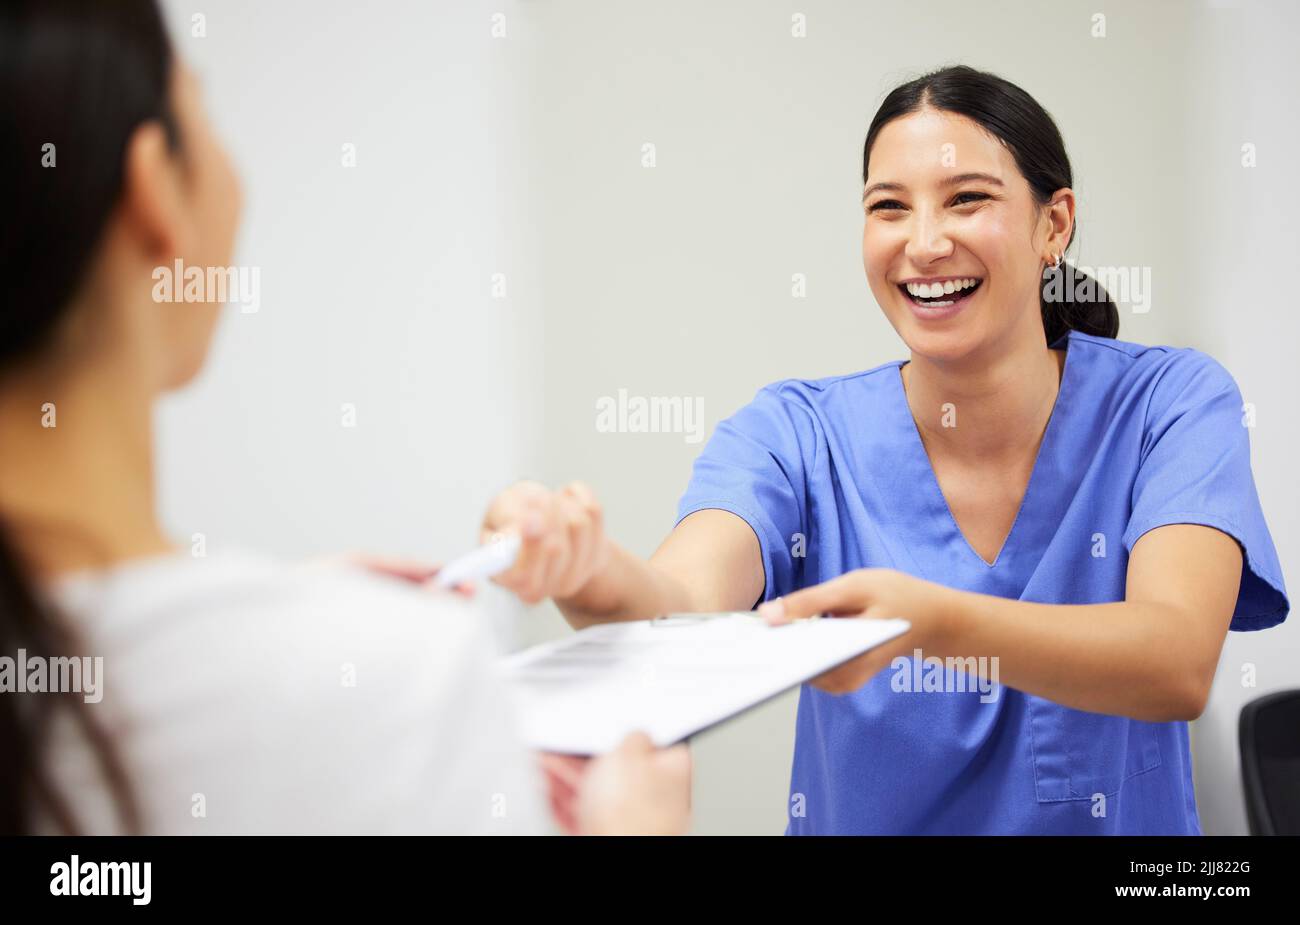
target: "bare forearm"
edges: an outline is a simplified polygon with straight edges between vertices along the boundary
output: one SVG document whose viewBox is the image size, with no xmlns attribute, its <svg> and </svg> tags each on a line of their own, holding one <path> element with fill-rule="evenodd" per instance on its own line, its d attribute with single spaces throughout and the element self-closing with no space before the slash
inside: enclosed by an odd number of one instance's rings
<svg viewBox="0 0 1300 925">
<path fill-rule="evenodd" d="M 610 540 L 604 539 L 610 545 L 605 567 L 574 596 L 554 601 L 569 623 L 576 629 L 598 623 L 649 618 L 664 613 L 685 611 L 693 609 L 683 585 L 648 562 Z"/>
<path fill-rule="evenodd" d="M 1204 678 L 1212 677 L 1215 665 L 1203 665 L 1205 648 L 1188 629 L 1186 617 L 1178 608 L 1162 603 L 1135 601 L 1087 605 L 1061 605 L 1034 603 L 954 590 L 947 603 L 952 612 L 940 657 L 971 658 L 998 657 L 996 682 L 1077 709 L 1157 722 L 1190 719 L 1200 712 Z M 986 676 L 992 672 L 981 667 L 980 674 Z"/>
</svg>

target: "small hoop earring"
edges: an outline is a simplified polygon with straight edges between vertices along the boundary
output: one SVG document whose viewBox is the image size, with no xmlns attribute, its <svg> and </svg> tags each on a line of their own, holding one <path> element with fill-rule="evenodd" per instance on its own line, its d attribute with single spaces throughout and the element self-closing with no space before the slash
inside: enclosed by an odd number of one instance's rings
<svg viewBox="0 0 1300 925">
<path fill-rule="evenodd" d="M 1053 269 L 1059 269 L 1061 265 L 1063 258 L 1063 253 L 1058 253 L 1055 258 L 1055 261 L 1053 265 Z"/>
</svg>

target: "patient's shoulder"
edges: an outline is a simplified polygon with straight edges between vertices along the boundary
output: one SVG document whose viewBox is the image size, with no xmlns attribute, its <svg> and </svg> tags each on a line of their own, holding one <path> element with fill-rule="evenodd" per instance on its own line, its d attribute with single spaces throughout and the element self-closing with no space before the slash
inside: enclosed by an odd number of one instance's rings
<svg viewBox="0 0 1300 925">
<path fill-rule="evenodd" d="M 103 701 L 97 713 L 111 728 L 143 796 L 150 831 L 491 831 L 503 825 L 484 809 L 498 793 L 515 794 L 510 825 L 534 825 L 537 802 L 525 756 L 512 733 L 513 717 L 494 677 L 493 646 L 482 616 L 464 600 L 351 568 L 295 567 L 258 555 L 242 553 L 198 559 L 167 557 L 62 579 L 51 587 L 53 603 L 69 620 L 84 653 L 103 658 Z M 89 793 L 82 751 L 68 742 L 63 764 L 73 790 Z M 190 818 L 190 801 L 200 792 L 211 809 L 203 821 Z"/>
<path fill-rule="evenodd" d="M 105 571 L 70 576 L 52 585 L 54 604 L 88 654 L 104 656 L 107 700 L 135 715 L 152 714 L 173 696 L 196 702 L 292 714 L 307 712 L 298 722 L 311 720 L 314 707 L 401 701 L 446 704 L 468 672 L 490 663 L 494 648 L 484 622 L 464 600 L 351 567 L 298 566 L 253 553 L 240 552 L 195 559 L 178 555 L 134 562 Z"/>
<path fill-rule="evenodd" d="M 91 636 L 104 643 L 162 647 L 182 645 L 200 647 L 212 655 L 256 652 L 287 645 L 304 654 L 320 647 L 377 646 L 390 653 L 404 639 L 412 643 L 435 634 L 446 647 L 478 635 L 473 613 L 459 597 L 422 590 L 408 583 L 345 565 L 296 565 L 251 552 L 237 551 L 203 558 L 178 554 L 130 562 L 110 569 L 69 575 L 50 585 L 54 606 L 65 612 Z"/>
</svg>

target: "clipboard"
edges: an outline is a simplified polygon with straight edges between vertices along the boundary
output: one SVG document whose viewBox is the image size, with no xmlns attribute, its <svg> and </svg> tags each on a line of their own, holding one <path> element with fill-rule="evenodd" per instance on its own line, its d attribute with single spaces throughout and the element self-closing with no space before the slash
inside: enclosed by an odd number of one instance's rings
<svg viewBox="0 0 1300 925">
<path fill-rule="evenodd" d="M 600 624 L 504 658 L 500 664 L 515 702 L 522 737 L 533 749 L 566 754 L 599 754 L 614 748 L 632 731 L 644 731 L 657 746 L 665 747 L 691 738 L 906 632 L 911 625 L 904 619 L 824 618 L 771 626 L 753 612 L 704 614 L 669 614 L 647 620 Z"/>
</svg>

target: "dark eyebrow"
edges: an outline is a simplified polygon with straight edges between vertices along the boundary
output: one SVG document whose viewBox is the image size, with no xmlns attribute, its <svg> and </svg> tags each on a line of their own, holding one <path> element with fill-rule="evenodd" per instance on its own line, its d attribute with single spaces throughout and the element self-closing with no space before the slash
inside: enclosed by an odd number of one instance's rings
<svg viewBox="0 0 1300 925">
<path fill-rule="evenodd" d="M 971 181 L 982 181 L 1000 187 L 1005 186 L 999 178 L 989 174 L 977 172 L 970 172 L 951 176 L 941 181 L 940 186 L 948 187 Z M 870 185 L 863 194 L 863 202 L 872 193 L 878 191 L 906 191 L 905 185 L 893 182 L 883 182 Z"/>
</svg>

